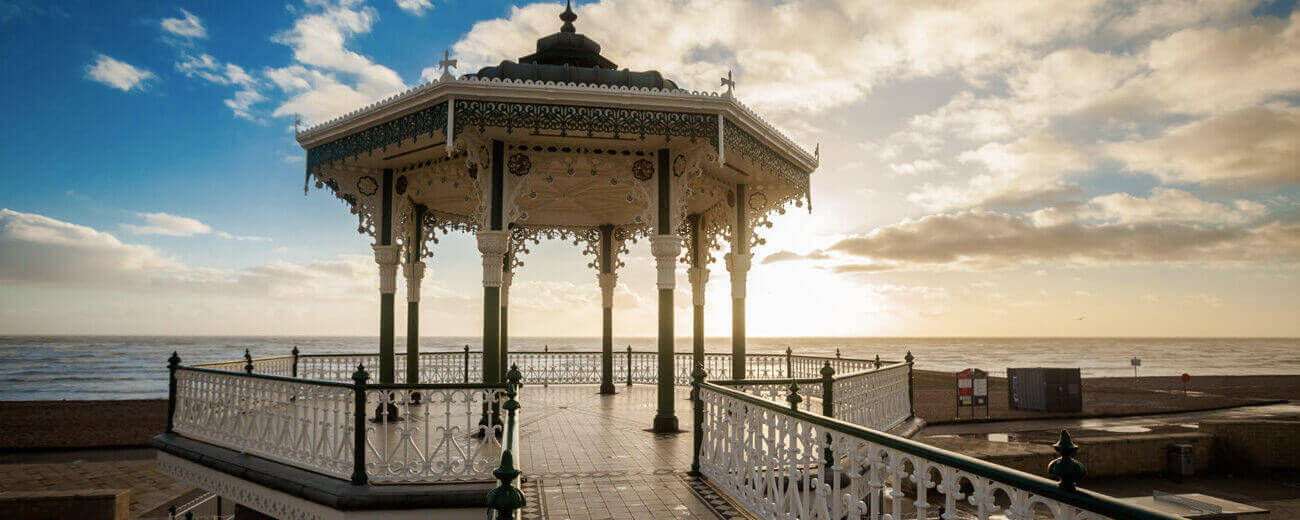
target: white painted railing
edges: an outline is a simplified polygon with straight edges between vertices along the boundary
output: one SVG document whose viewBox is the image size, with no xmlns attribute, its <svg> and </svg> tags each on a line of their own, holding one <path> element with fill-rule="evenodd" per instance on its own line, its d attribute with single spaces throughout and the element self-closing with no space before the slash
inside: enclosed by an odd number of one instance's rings
<svg viewBox="0 0 1300 520">
<path fill-rule="evenodd" d="M 366 402 L 375 411 L 374 420 L 367 422 L 367 441 L 366 472 L 371 483 L 425 483 L 431 481 L 492 480 L 492 471 L 500 462 L 501 445 L 498 439 L 503 430 L 499 411 L 494 414 L 491 409 L 504 401 L 504 388 L 475 385 L 463 385 L 458 387 L 424 388 L 374 388 L 366 390 Z"/>
<path fill-rule="evenodd" d="M 902 363 L 885 367 L 834 377 L 832 406 L 834 418 L 860 426 L 887 431 L 901 423 L 912 415 L 912 410 L 909 365 Z"/>
<path fill-rule="evenodd" d="M 353 470 L 355 391 L 346 384 L 303 381 L 267 376 L 250 376 L 239 372 L 181 368 L 176 370 L 175 409 L 173 415 L 174 431 L 186 437 L 340 478 L 348 478 Z"/>
<path fill-rule="evenodd" d="M 1109 497 L 1081 490 L 1065 490 L 1052 481 L 820 415 L 790 410 L 788 405 L 710 383 L 699 384 L 696 405 L 700 407 L 697 469 L 725 494 L 760 519 L 829 519 L 852 518 L 880 519 L 928 518 L 942 510 L 942 519 L 975 518 L 986 520 L 1000 513 L 1015 519 L 1048 518 L 1064 520 L 1151 519 L 1171 520 L 1175 517 L 1125 504 Z"/>
<path fill-rule="evenodd" d="M 200 441 L 356 483 L 430 483 L 493 479 L 492 471 L 500 461 L 502 428 L 499 409 L 507 385 L 459 384 L 367 384 L 368 375 L 350 383 L 292 378 L 233 370 L 175 366 L 172 371 L 174 386 L 170 393 L 170 432 Z M 316 375 L 341 374 L 340 361 L 325 359 L 302 364 Z M 356 356 L 346 356 L 347 362 L 359 361 Z M 349 379 L 358 371 L 354 364 Z"/>
</svg>

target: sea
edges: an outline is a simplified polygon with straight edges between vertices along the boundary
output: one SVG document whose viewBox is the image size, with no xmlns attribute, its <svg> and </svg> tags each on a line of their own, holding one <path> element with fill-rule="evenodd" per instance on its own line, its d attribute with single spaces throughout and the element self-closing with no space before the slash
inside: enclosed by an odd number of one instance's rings
<svg viewBox="0 0 1300 520">
<path fill-rule="evenodd" d="M 909 350 L 915 356 L 917 369 L 952 371 L 977 367 L 999 376 L 1009 367 L 1079 367 L 1085 377 L 1134 376 L 1133 358 L 1141 359 L 1137 376 L 1300 374 L 1300 338 L 882 338 L 749 338 L 747 343 L 750 353 L 783 353 L 788 348 L 801 355 L 834 355 L 837 351 L 846 357 L 900 360 Z M 186 364 L 239 359 L 247 348 L 256 358 L 288 354 L 295 345 L 305 354 L 376 352 L 376 337 L 215 336 L 0 336 L 0 401 L 140 399 L 166 398 L 166 359 L 175 350 Z M 509 340 L 512 350 L 599 350 L 600 338 L 520 337 Z M 479 339 L 467 337 L 422 337 L 421 351 L 461 350 L 466 345 L 478 349 Z M 617 338 L 616 349 L 654 350 L 655 338 Z M 730 352 L 730 338 L 707 338 L 707 352 Z M 676 350 L 690 351 L 690 338 L 677 338 Z M 405 351 L 404 341 L 399 338 L 396 349 Z"/>
</svg>

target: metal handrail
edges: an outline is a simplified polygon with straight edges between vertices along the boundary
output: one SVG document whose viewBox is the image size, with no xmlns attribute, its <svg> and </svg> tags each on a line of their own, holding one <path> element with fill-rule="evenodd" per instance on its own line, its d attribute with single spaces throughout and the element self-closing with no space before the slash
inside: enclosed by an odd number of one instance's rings
<svg viewBox="0 0 1300 520">
<path fill-rule="evenodd" d="M 1116 520 L 1181 520 L 1181 517 L 1120 501 L 1112 497 L 1083 489 L 1068 491 L 1060 488 L 1058 482 L 1045 478 L 925 444 L 902 437 L 863 427 L 822 415 L 793 410 L 789 406 L 742 392 L 711 382 L 699 382 L 700 387 L 831 430 L 893 449 L 1033 493 L 1040 496 L 1088 511 L 1105 515 Z"/>
</svg>

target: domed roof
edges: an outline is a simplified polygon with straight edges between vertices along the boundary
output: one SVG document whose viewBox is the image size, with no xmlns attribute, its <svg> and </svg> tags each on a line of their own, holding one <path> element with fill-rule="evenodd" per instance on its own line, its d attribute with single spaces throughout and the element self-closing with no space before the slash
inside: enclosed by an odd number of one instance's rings
<svg viewBox="0 0 1300 520">
<path fill-rule="evenodd" d="M 565 82 L 600 85 L 668 89 L 676 89 L 677 85 L 657 71 L 634 72 L 626 69 L 618 71 L 616 64 L 600 54 L 601 46 L 585 35 L 577 33 L 573 23 L 577 16 L 566 1 L 566 9 L 559 17 L 564 22 L 559 32 L 540 38 L 537 42 L 535 53 L 519 58 L 518 63 L 506 60 L 496 66 L 484 67 L 476 73 L 466 76 L 487 79 L 502 79 Z"/>
</svg>

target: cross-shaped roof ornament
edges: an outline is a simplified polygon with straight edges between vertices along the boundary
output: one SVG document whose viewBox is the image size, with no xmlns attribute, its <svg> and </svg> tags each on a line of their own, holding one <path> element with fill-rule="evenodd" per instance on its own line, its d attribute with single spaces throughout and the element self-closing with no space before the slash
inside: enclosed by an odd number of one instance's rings
<svg viewBox="0 0 1300 520">
<path fill-rule="evenodd" d="M 727 77 L 721 79 L 721 86 L 727 87 L 727 89 L 723 95 L 723 96 L 728 98 L 732 97 L 732 95 L 735 84 L 734 80 L 732 78 L 732 71 L 729 69 Z"/>
<path fill-rule="evenodd" d="M 444 59 L 440 61 L 438 65 L 444 70 L 439 80 L 445 80 L 454 79 L 454 76 L 448 71 L 457 66 L 457 60 L 451 59 L 449 50 L 445 50 L 444 55 Z"/>
<path fill-rule="evenodd" d="M 294 122 L 295 134 L 300 133 L 300 127 L 302 123 L 302 119 L 300 113 L 294 113 Z"/>
</svg>

